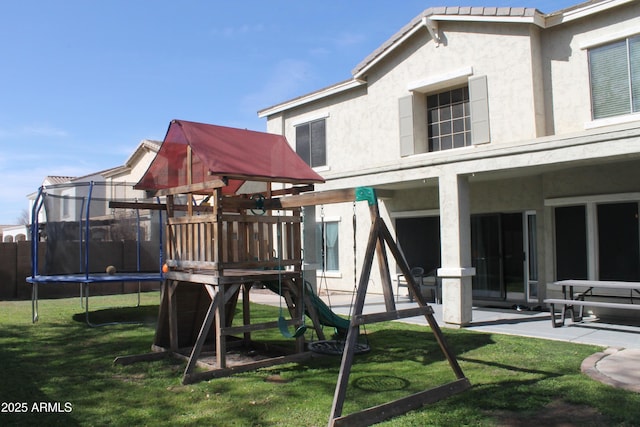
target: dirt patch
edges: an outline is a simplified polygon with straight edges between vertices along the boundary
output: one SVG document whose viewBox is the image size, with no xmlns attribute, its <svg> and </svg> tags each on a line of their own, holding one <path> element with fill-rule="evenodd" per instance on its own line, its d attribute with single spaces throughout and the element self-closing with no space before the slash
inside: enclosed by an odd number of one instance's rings
<svg viewBox="0 0 640 427">
<path fill-rule="evenodd" d="M 507 411 L 495 411 L 491 413 L 496 422 L 495 426 L 508 427 L 544 426 L 563 427 L 579 427 L 613 425 L 611 421 L 592 407 L 572 404 L 562 401 L 554 401 L 545 407 L 543 411 L 539 411 L 535 413 L 519 413 Z"/>
<path fill-rule="evenodd" d="M 267 359 L 275 356 L 271 354 L 261 353 L 253 350 L 247 351 L 230 351 L 226 353 L 225 359 L 227 367 L 232 367 L 240 365 L 243 365 Z M 204 368 L 213 369 L 217 368 L 216 354 L 212 352 L 203 352 L 198 360 L 199 365 Z"/>
</svg>

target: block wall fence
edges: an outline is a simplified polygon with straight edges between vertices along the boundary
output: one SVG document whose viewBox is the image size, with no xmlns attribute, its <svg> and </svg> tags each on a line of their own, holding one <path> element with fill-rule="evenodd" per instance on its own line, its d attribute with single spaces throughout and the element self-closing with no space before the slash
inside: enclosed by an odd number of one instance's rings
<svg viewBox="0 0 640 427">
<path fill-rule="evenodd" d="M 0 243 L 0 300 L 31 300 L 31 285 L 26 282 L 26 278 L 31 275 L 31 241 L 23 241 L 22 242 Z M 91 255 L 90 259 L 91 271 L 105 271 L 108 265 L 114 265 L 119 271 L 135 271 L 137 267 L 137 252 L 136 243 L 131 241 L 97 243 L 91 243 Z M 39 299 L 75 297 L 79 296 L 79 283 L 65 283 L 63 284 L 40 284 L 39 289 Z M 91 295 L 110 295 L 128 293 L 134 293 L 138 291 L 138 282 L 117 282 L 115 283 L 102 283 L 91 287 Z M 140 262 L 140 270 L 150 272 L 159 270 L 158 249 L 148 247 L 141 251 Z M 46 251 L 46 242 L 40 242 L 39 247 L 39 258 L 40 270 L 44 269 L 44 263 Z M 153 282 L 144 283 L 140 284 L 142 291 L 159 290 L 160 283 Z"/>
</svg>

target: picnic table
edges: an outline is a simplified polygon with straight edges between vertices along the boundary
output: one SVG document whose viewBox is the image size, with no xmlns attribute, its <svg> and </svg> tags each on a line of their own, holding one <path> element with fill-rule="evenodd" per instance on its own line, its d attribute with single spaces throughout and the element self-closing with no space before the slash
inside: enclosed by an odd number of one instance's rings
<svg viewBox="0 0 640 427">
<path fill-rule="evenodd" d="M 640 310 L 640 304 L 635 303 L 640 295 L 640 282 L 608 281 L 582 280 L 564 280 L 554 282 L 547 286 L 561 289 L 563 298 L 548 298 L 543 301 L 550 306 L 552 327 L 564 326 L 567 312 L 571 311 L 571 317 L 574 322 L 582 321 L 584 306 L 629 310 Z M 556 321 L 556 305 L 562 306 L 560 323 Z M 601 301 L 593 298 L 606 299 L 614 299 L 621 302 Z M 577 314 L 575 307 L 579 307 Z M 628 291 L 628 296 L 624 294 Z"/>
</svg>

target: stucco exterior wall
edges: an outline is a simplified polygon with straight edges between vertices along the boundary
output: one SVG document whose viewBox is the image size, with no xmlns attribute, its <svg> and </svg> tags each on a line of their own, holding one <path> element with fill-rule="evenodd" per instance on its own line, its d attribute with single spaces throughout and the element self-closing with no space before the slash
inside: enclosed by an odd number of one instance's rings
<svg viewBox="0 0 640 427">
<path fill-rule="evenodd" d="M 540 86 L 534 84 L 533 72 L 540 68 L 539 61 L 533 59 L 532 50 L 536 48 L 537 42 L 531 43 L 531 32 L 536 39 L 537 32 L 527 25 L 507 25 L 493 29 L 487 24 L 473 24 L 447 23 L 442 26 L 447 42 L 438 46 L 432 41 L 426 29 L 420 31 L 402 47 L 388 57 L 368 76 L 366 89 L 356 89 L 327 100 L 312 103 L 269 119 L 268 132 L 284 133 L 291 144 L 295 145 L 295 125 L 326 116 L 327 161 L 329 169 L 321 171 L 327 179 L 350 171 L 401 162 L 399 142 L 398 99 L 411 93 L 408 89 L 410 83 L 446 75 L 470 67 L 475 75 L 487 75 L 490 95 L 489 106 L 492 144 L 535 138 L 540 132 L 542 114 L 536 94 L 540 92 Z"/>
<path fill-rule="evenodd" d="M 583 19 L 549 28 L 543 32 L 543 54 L 545 66 L 546 83 L 547 127 L 550 134 L 560 135 L 583 131 L 587 128 L 599 124 L 592 121 L 587 47 L 599 42 L 611 42 L 640 30 L 640 3 L 633 2 L 626 5 Z M 623 117 L 622 120 L 626 120 L 630 117 Z"/>
<path fill-rule="evenodd" d="M 404 215 L 437 215 L 442 213 L 442 182 L 461 180 L 465 189 L 457 207 L 468 207 L 470 215 L 489 213 L 535 212 L 537 224 L 537 256 L 540 287 L 555 279 L 553 208 L 546 205 L 546 200 L 606 194 L 613 201 L 616 194 L 637 193 L 637 184 L 640 180 L 640 116 L 636 114 L 598 122 L 592 122 L 587 47 L 640 33 L 640 2 L 631 3 L 546 28 L 530 24 L 444 20 L 437 23 L 443 42 L 438 46 L 423 27 L 369 70 L 362 86 L 268 116 L 267 131 L 284 134 L 295 147 L 295 125 L 316 118 L 326 117 L 327 167 L 317 170 L 329 181 L 316 189 L 344 188 L 368 185 L 393 191 L 393 196 L 381 201 L 381 214 L 391 228 L 395 218 Z M 487 76 L 490 131 L 490 143 L 438 152 L 400 157 L 398 101 L 426 80 L 433 91 L 451 87 L 447 76 L 458 75 L 469 69 L 468 76 Z M 324 206 L 324 215 L 340 219 L 340 272 L 327 275 L 328 288 L 348 290 L 353 288 L 352 216 L 354 208 L 349 204 Z M 358 224 L 356 278 L 360 271 L 369 225 L 369 216 L 365 203 L 356 208 Z M 374 265 L 369 291 L 380 292 L 380 278 Z M 461 271 L 470 266 L 461 262 L 444 267 L 459 267 Z M 471 244 L 462 237 L 459 252 Z M 468 223 L 466 211 L 460 222 Z M 390 260 L 392 273 L 396 265 Z"/>
<path fill-rule="evenodd" d="M 531 177 L 516 177 L 506 180 L 501 180 L 478 182 L 471 181 L 470 186 L 470 205 L 472 214 L 500 212 L 518 212 L 530 210 L 542 209 L 542 176 L 533 176 Z"/>
<path fill-rule="evenodd" d="M 629 161 L 612 164 L 603 164 L 567 169 L 545 174 L 543 178 L 544 198 L 549 199 L 567 197 L 592 196 L 596 195 L 639 192 L 640 170 L 637 162 Z"/>
</svg>

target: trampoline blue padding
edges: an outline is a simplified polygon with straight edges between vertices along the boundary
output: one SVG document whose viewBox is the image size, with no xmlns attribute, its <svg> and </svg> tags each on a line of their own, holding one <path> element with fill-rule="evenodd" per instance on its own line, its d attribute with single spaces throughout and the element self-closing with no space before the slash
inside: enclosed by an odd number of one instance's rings
<svg viewBox="0 0 640 427">
<path fill-rule="evenodd" d="M 111 323 L 97 325 L 92 323 L 89 318 L 89 286 L 93 284 L 124 282 L 159 282 L 163 280 L 163 274 L 160 272 L 151 273 L 133 272 L 131 273 L 117 273 L 113 274 L 101 273 L 96 273 L 88 274 L 84 273 L 76 274 L 50 275 L 34 275 L 26 278 L 26 281 L 32 285 L 32 323 L 37 322 L 39 317 L 38 312 L 38 284 L 47 284 L 80 283 L 80 300 L 84 302 L 86 322 L 89 326 L 103 326 Z M 138 306 L 140 303 L 140 287 L 138 290 Z"/>
<path fill-rule="evenodd" d="M 118 273 L 112 274 L 102 273 L 53 275 L 38 275 L 27 277 L 26 280 L 29 283 L 93 283 L 118 282 L 144 282 L 163 281 L 163 274 L 158 272 L 152 273 L 137 273 Z"/>
</svg>

